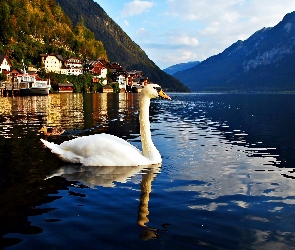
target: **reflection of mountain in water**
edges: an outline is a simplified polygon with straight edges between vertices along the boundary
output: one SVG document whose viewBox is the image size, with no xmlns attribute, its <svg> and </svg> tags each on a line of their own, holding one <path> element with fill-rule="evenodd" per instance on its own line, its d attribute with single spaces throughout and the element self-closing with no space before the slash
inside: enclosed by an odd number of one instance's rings
<svg viewBox="0 0 295 250">
<path fill-rule="evenodd" d="M 227 196 L 242 195 L 256 197 L 262 196 L 279 199 L 282 197 L 292 196 L 294 181 L 291 177 L 294 176 L 293 169 L 285 169 L 279 168 L 280 162 L 277 155 L 274 153 L 275 149 L 263 147 L 258 144 L 252 145 L 247 142 L 247 135 L 244 131 L 238 130 L 231 131 L 231 127 L 226 124 L 211 120 L 207 117 L 206 108 L 198 111 L 190 110 L 195 115 L 191 117 L 187 116 L 185 119 L 179 118 L 173 114 L 166 114 L 165 117 L 170 126 L 166 127 L 165 134 L 166 141 L 165 146 L 167 151 L 170 152 L 169 159 L 174 166 L 181 165 L 181 169 L 176 167 L 168 169 L 170 178 L 174 183 L 178 183 L 168 189 L 170 192 L 181 191 L 192 191 L 197 193 L 199 197 L 211 199 L 213 201 L 211 205 L 204 207 L 204 204 L 196 205 L 190 205 L 190 209 L 202 209 L 215 210 L 220 206 L 226 205 L 215 201 L 221 197 Z M 244 208 L 250 205 L 243 201 L 239 200 L 231 200 L 236 204 Z M 291 199 L 285 202 L 295 204 L 295 200 Z M 170 137 L 175 143 L 170 143 Z M 177 128 L 178 133 L 174 133 Z M 289 175 L 289 179 L 284 177 Z M 199 112 L 199 116 L 195 114 Z M 158 127 L 162 125 L 157 124 Z"/>
</svg>

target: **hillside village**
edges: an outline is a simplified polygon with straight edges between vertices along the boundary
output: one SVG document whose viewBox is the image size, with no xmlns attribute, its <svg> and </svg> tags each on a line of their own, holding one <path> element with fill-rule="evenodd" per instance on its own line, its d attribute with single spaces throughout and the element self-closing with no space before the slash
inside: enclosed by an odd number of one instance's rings
<svg viewBox="0 0 295 250">
<path fill-rule="evenodd" d="M 40 54 L 40 58 L 41 68 L 27 67 L 24 64 L 24 68 L 20 70 L 14 68 L 10 60 L 7 55 L 0 54 L 0 73 L 2 77 L 1 88 L 4 89 L 9 85 L 11 89 L 18 90 L 20 87 L 23 81 L 45 80 L 40 77 L 40 72 L 45 72 L 45 74 L 49 79 L 51 74 L 56 74 L 70 76 L 80 76 L 86 74 L 91 75 L 91 83 L 88 85 L 99 85 L 99 92 L 140 92 L 143 86 L 148 83 L 148 77 L 144 76 L 142 71 L 138 71 L 136 70 L 128 72 L 117 62 L 107 62 L 106 60 L 102 59 L 95 60 L 84 62 L 78 57 L 72 57 L 65 59 L 62 56 L 51 53 L 53 54 Z M 70 82 L 58 82 L 56 87 L 56 83 L 51 82 L 52 88 L 60 92 L 75 92 L 75 86 Z M 97 92 L 90 88 L 85 92 Z"/>
</svg>

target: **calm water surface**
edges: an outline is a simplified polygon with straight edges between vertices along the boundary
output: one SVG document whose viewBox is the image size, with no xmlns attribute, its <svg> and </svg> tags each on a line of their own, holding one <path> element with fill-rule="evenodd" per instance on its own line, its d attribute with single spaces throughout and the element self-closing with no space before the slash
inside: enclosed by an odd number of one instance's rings
<svg viewBox="0 0 295 250">
<path fill-rule="evenodd" d="M 61 136 L 46 138 L 57 143 L 79 136 L 105 132 L 120 136 L 140 148 L 138 117 L 138 94 L 55 94 L 45 97 L 0 97 L 0 248 L 13 249 L 295 249 L 295 197 L 294 193 L 295 179 L 295 95 L 263 94 L 171 94 L 173 101 L 153 100 L 151 104 L 151 124 L 154 143 L 161 153 L 163 160 L 162 165 L 146 167 L 83 167 L 79 165 L 63 163 L 39 142 L 43 135 L 38 132 L 42 125 L 65 128 L 66 133 Z"/>
</svg>

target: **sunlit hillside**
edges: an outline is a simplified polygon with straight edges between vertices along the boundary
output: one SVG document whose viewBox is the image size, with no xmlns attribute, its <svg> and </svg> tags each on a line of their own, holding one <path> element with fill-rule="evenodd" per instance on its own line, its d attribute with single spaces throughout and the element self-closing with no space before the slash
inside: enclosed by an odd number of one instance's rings
<svg viewBox="0 0 295 250">
<path fill-rule="evenodd" d="M 39 54 L 44 53 L 54 53 L 64 56 L 62 57 L 78 56 L 84 59 L 89 58 L 97 58 L 101 57 L 107 59 L 107 55 L 102 42 L 95 39 L 93 32 L 86 28 L 82 19 L 73 27 L 71 20 L 65 14 L 61 7 L 57 4 L 55 0 L 0 0 L 0 53 L 7 53 L 15 66 L 20 65 L 23 59 L 27 65 L 38 65 L 40 62 Z"/>
</svg>

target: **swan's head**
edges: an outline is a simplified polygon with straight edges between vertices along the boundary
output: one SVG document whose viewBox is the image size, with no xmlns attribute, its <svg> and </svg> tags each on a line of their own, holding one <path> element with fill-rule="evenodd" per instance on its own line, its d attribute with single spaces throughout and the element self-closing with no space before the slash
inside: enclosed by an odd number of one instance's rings
<svg viewBox="0 0 295 250">
<path fill-rule="evenodd" d="M 171 99 L 161 88 L 158 84 L 147 84 L 143 89 L 141 92 L 141 94 L 148 96 L 150 98 L 156 98 L 160 96 L 161 97 L 165 99 L 171 100 Z"/>
</svg>

